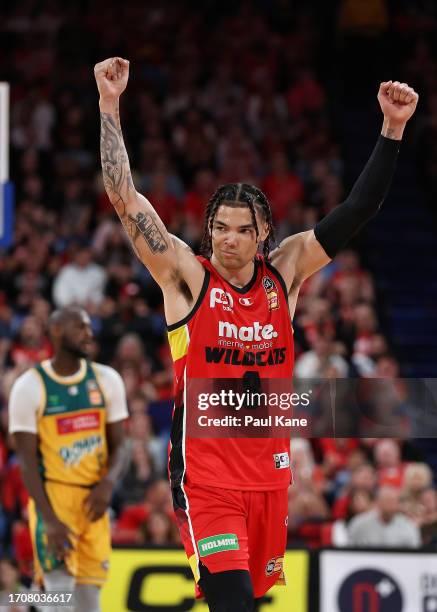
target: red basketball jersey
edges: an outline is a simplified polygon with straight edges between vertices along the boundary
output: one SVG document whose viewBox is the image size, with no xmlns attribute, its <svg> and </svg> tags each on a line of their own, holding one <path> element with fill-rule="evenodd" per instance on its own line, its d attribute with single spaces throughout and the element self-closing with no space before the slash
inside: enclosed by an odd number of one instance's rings
<svg viewBox="0 0 437 612">
<path fill-rule="evenodd" d="M 216 437 L 200 438 L 190 436 L 187 423 L 192 415 L 199 410 L 197 405 L 187 405 L 187 382 L 191 379 L 243 378 L 246 372 L 257 372 L 261 379 L 291 379 L 294 361 L 294 346 L 285 284 L 279 273 L 261 256 L 257 254 L 253 277 L 245 287 L 239 288 L 232 285 L 219 274 L 208 259 L 197 257 L 205 269 L 205 278 L 200 295 L 190 314 L 183 320 L 167 328 L 175 372 L 175 402 L 170 443 L 169 471 L 172 486 L 178 486 L 187 480 L 192 483 L 242 490 L 269 490 L 287 487 L 291 477 L 289 465 L 290 438 L 248 438 Z"/>
</svg>

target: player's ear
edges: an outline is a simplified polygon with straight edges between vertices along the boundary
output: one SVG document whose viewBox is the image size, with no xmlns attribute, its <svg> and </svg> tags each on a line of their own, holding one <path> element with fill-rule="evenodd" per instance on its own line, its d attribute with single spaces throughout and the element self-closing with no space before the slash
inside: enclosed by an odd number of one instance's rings
<svg viewBox="0 0 437 612">
<path fill-rule="evenodd" d="M 269 224 L 266 222 L 265 222 L 261 224 L 261 228 L 259 234 L 259 241 L 264 242 L 267 238 L 269 234 L 269 229 L 270 231 Z"/>
</svg>

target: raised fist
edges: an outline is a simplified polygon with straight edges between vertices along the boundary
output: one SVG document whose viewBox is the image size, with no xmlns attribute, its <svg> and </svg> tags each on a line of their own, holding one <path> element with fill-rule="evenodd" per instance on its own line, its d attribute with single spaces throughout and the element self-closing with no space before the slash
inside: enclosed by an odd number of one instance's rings
<svg viewBox="0 0 437 612">
<path fill-rule="evenodd" d="M 118 57 L 107 59 L 95 65 L 94 72 L 98 89 L 101 99 L 110 100 L 118 99 L 125 89 L 127 85 L 129 74 L 129 61 Z"/>
<path fill-rule="evenodd" d="M 414 90 L 405 83 L 395 82 L 390 81 L 381 83 L 378 94 L 378 100 L 385 118 L 392 123 L 404 124 L 409 120 L 414 113 L 418 102 L 419 96 Z"/>
</svg>

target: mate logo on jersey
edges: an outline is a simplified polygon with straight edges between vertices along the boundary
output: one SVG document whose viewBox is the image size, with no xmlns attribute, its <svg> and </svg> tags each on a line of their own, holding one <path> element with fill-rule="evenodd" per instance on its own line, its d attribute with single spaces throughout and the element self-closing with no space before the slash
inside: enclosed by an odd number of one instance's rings
<svg viewBox="0 0 437 612">
<path fill-rule="evenodd" d="M 210 308 L 214 308 L 216 304 L 222 305 L 223 309 L 227 311 L 232 311 L 233 307 L 233 298 L 231 294 L 227 292 L 220 288 L 212 288 L 210 292 Z"/>
<path fill-rule="evenodd" d="M 218 321 L 218 333 L 219 337 L 234 338 L 243 341 L 253 341 L 270 340 L 278 337 L 278 333 L 274 328 L 272 324 L 262 325 L 256 320 L 251 326 L 243 326 L 239 327 L 233 323 L 226 321 Z"/>
<path fill-rule="evenodd" d="M 218 341 L 219 347 L 205 346 L 205 359 L 207 363 L 221 363 L 225 365 L 264 366 L 278 365 L 285 362 L 286 354 L 286 347 L 273 348 L 274 341 L 279 335 L 272 324 L 261 325 L 257 320 L 252 325 L 244 326 L 239 326 L 228 321 L 218 321 Z M 244 344 L 248 342 L 252 344 Z"/>
</svg>

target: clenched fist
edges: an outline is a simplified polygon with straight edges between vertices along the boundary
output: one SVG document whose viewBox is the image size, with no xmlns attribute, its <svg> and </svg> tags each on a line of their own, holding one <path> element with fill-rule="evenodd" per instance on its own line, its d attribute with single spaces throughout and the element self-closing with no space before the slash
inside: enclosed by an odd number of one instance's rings
<svg viewBox="0 0 437 612">
<path fill-rule="evenodd" d="M 405 124 L 411 117 L 415 111 L 418 101 L 419 96 L 414 90 L 405 83 L 395 82 L 390 81 L 381 83 L 378 94 L 378 100 L 385 119 L 392 124 Z"/>
<path fill-rule="evenodd" d="M 94 72 L 99 93 L 102 100 L 113 101 L 118 99 L 125 89 L 127 85 L 129 74 L 129 61 L 118 57 L 107 59 L 95 65 Z"/>
</svg>

